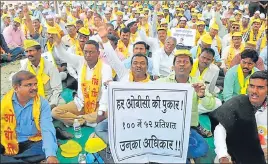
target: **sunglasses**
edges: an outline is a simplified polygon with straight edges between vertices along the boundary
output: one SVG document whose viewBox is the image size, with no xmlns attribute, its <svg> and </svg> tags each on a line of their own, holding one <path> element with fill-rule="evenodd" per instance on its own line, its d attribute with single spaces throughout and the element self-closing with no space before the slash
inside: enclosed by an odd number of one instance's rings
<svg viewBox="0 0 268 164">
<path fill-rule="evenodd" d="M 234 26 L 232 28 L 237 30 L 241 27 Z"/>
</svg>

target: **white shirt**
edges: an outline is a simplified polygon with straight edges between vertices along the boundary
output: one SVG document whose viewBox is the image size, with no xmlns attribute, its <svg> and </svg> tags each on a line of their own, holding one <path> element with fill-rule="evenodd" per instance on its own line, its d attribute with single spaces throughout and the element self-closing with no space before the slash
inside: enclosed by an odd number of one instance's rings
<svg viewBox="0 0 268 164">
<path fill-rule="evenodd" d="M 160 41 L 157 39 L 159 38 L 147 37 L 144 29 L 145 28 L 141 28 L 139 31 L 139 33 L 140 39 L 150 46 L 150 52 L 154 53 L 154 52 L 160 48 Z"/>
<path fill-rule="evenodd" d="M 208 19 L 212 19 L 212 10 L 208 11 L 207 8 L 204 12 L 203 10 L 202 16 L 205 20 Z"/>
<path fill-rule="evenodd" d="M 224 48 L 222 52 L 222 58 L 221 58 L 223 62 L 222 63 L 221 68 L 226 68 L 226 64 L 228 64 L 226 62 L 229 54 L 230 52 L 230 46 L 228 46 Z M 240 49 L 234 49 L 235 53 L 234 58 L 239 52 L 240 54 Z"/>
<path fill-rule="evenodd" d="M 163 48 L 159 49 L 154 55 L 153 53 L 153 75 L 157 76 L 164 77 L 168 76 L 172 71 L 173 62 L 174 58 L 174 51 L 169 55 L 167 55 Z"/>
<path fill-rule="evenodd" d="M 205 73 L 203 77 L 202 82 L 203 80 L 206 86 L 206 89 L 212 94 L 214 94 L 218 92 L 219 90 L 216 86 L 216 82 L 218 78 L 220 69 L 219 68 L 219 67 L 212 63 L 211 63 L 208 68 L 208 69 Z M 200 72 L 198 68 L 195 75 L 195 77 L 199 77 L 200 76 Z"/>
<path fill-rule="evenodd" d="M 81 78 L 82 70 L 85 63 L 86 62 L 83 56 L 79 56 L 74 54 L 72 54 L 68 51 L 66 51 L 63 47 L 63 45 L 57 45 L 59 46 L 55 46 L 55 50 L 58 51 L 59 54 L 61 54 L 60 58 L 69 64 L 70 64 L 75 68 L 78 73 L 78 89 L 77 93 L 79 98 L 83 101 L 84 101 L 84 97 L 82 93 L 81 86 L 82 79 Z M 106 108 L 107 103 L 105 98 L 105 94 L 102 93 L 105 92 L 106 88 L 105 90 L 104 82 L 106 82 L 112 80 L 112 71 L 111 67 L 104 63 L 102 63 L 102 67 L 101 74 L 102 72 L 101 81 L 102 79 L 101 86 L 101 90 L 98 95 L 99 107 L 101 111 L 101 108 Z M 86 80 L 90 80 L 92 77 L 94 68 L 90 69 L 87 65 L 86 76 Z"/>
<path fill-rule="evenodd" d="M 223 157 L 229 156 L 227 151 L 226 138 L 226 129 L 220 124 L 218 124 L 215 129 L 214 134 L 215 153 L 217 154 L 218 159 L 222 158 Z M 266 141 L 266 144 L 262 145 L 261 144 L 262 148 L 266 148 L 267 146 L 267 105 L 266 108 L 263 107 L 255 113 L 256 122 L 257 122 L 258 131 L 259 135 L 263 135 Z"/>
</svg>

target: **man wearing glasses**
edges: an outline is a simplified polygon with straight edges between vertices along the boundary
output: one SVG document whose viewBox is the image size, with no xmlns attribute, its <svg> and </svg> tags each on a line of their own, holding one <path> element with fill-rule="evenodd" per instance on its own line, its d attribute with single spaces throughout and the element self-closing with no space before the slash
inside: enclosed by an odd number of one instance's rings
<svg viewBox="0 0 268 164">
<path fill-rule="evenodd" d="M 95 127 L 96 125 L 97 114 L 98 110 L 105 111 L 107 107 L 107 103 L 105 98 L 106 94 L 106 89 L 104 83 L 112 80 L 112 72 L 111 68 L 99 59 L 100 52 L 99 49 L 99 45 L 96 41 L 92 40 L 88 40 L 88 36 L 83 35 L 79 35 L 79 40 L 82 50 L 82 55 L 75 54 L 65 50 L 60 38 L 56 35 L 54 35 L 54 42 L 56 51 L 61 54 L 59 57 L 74 68 L 78 74 L 78 89 L 77 93 L 74 97 L 74 101 L 69 102 L 68 104 L 62 105 L 57 107 L 52 110 L 52 116 L 56 119 L 62 121 L 65 125 L 69 126 L 73 126 L 74 119 L 78 119 L 80 125 L 86 124 L 88 126 Z"/>
<path fill-rule="evenodd" d="M 223 37 L 222 42 L 222 49 L 224 49 L 231 44 L 232 39 L 231 35 L 232 36 L 234 32 L 238 32 L 242 31 L 240 29 L 240 24 L 237 22 L 232 22 L 230 30 L 230 32 Z M 243 39 L 242 41 L 244 42 Z"/>
</svg>

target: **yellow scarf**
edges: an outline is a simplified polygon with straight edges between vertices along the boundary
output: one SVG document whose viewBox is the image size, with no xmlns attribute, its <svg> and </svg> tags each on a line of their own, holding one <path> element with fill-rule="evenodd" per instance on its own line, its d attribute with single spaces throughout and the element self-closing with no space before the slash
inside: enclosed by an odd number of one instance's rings
<svg viewBox="0 0 268 164">
<path fill-rule="evenodd" d="M 198 58 L 201 53 L 201 47 L 199 46 L 198 45 L 197 50 L 196 58 Z"/>
<path fill-rule="evenodd" d="M 127 48 L 121 39 L 118 41 L 118 43 L 117 47 L 120 52 L 122 52 L 122 54 L 123 54 L 125 59 L 127 59 L 129 56 L 128 49 L 128 45 Z"/>
<path fill-rule="evenodd" d="M 218 35 L 215 36 L 216 39 L 218 51 L 220 54 L 222 46 L 221 43 L 220 39 Z"/>
<path fill-rule="evenodd" d="M 129 73 L 129 82 L 134 82 L 134 78 L 131 70 Z M 142 83 L 146 82 L 149 82 L 150 81 L 150 77 L 148 73 L 146 79 L 143 80 L 138 82 L 144 82 Z"/>
<path fill-rule="evenodd" d="M 132 34 L 131 32 L 130 37 L 130 43 L 135 43 L 136 39 L 138 35 L 137 31 L 135 34 Z"/>
<path fill-rule="evenodd" d="M 246 81 L 245 82 L 245 78 L 243 72 L 243 71 L 240 64 L 239 64 L 237 69 L 238 77 L 238 81 L 241 89 L 240 90 L 240 94 L 246 94 L 248 83 L 249 85 L 249 75 L 248 77 Z M 254 69 L 252 69 L 251 74 L 251 76 L 254 72 Z"/>
<path fill-rule="evenodd" d="M 170 22 L 170 18 L 169 14 L 168 14 L 165 19 L 166 19 L 167 22 Z"/>
<path fill-rule="evenodd" d="M 192 77 L 196 77 L 196 73 L 199 68 L 199 60 L 198 59 L 194 62 L 190 75 Z M 203 80 L 203 77 L 206 72 L 207 72 L 208 68 L 205 68 L 205 70 L 203 70 L 202 74 L 200 74 L 198 78 L 200 79 L 198 80 Z"/>
<path fill-rule="evenodd" d="M 1 143 L 4 147 L 5 149 L 5 155 L 14 155 L 18 154 L 19 150 L 19 147 L 17 139 L 16 130 L 16 118 L 12 102 L 12 98 L 13 96 L 14 90 L 12 89 L 5 95 L 1 101 Z M 33 106 L 32 113 L 37 130 L 38 131 L 36 135 L 29 137 L 30 142 L 31 141 L 39 141 L 42 139 L 39 121 L 40 113 L 40 109 L 41 103 L 40 98 L 38 95 L 34 98 L 33 102 Z"/>
<path fill-rule="evenodd" d="M 85 114 L 87 114 L 95 112 L 97 107 L 98 102 L 97 102 L 101 84 L 101 80 L 102 61 L 100 60 L 99 59 L 97 63 L 95 66 L 91 80 L 86 80 L 86 78 L 87 64 L 85 63 L 82 70 L 81 79 L 82 80 L 81 83 L 82 92 L 84 97 L 84 108 Z"/>
<path fill-rule="evenodd" d="M 139 26 L 139 31 L 141 28 L 142 27 L 146 30 L 145 31 L 147 36 L 149 36 L 150 31 L 149 28 L 149 24 L 147 22 L 146 24 L 142 26 L 140 25 Z"/>
<path fill-rule="evenodd" d="M 76 55 L 83 56 L 84 56 L 83 50 L 81 48 L 78 40 L 76 40 L 75 43 L 75 49 Z"/>
<path fill-rule="evenodd" d="M 259 37 L 260 39 L 261 33 L 259 30 L 255 38 L 253 37 L 256 35 L 253 34 L 253 30 L 251 30 L 250 33 L 249 41 L 258 41 Z"/>
<path fill-rule="evenodd" d="M 236 55 L 237 55 L 235 52 L 235 50 L 233 44 L 230 46 L 228 57 L 227 55 L 227 60 L 226 65 L 227 63 L 227 69 L 228 67 L 229 69 L 231 62 L 235 56 Z M 240 51 L 238 52 L 240 53 L 244 50 L 245 46 L 243 43 L 242 43 L 239 48 Z"/>
<path fill-rule="evenodd" d="M 199 31 L 196 31 L 195 45 L 197 45 L 199 39 L 205 34 L 207 33 L 204 31 L 202 32 L 204 33 L 200 33 Z"/>
<path fill-rule="evenodd" d="M 39 62 L 40 67 L 38 71 L 38 73 L 36 73 L 32 66 L 30 61 L 28 61 L 27 65 L 27 69 L 32 73 L 37 76 L 38 84 L 37 82 L 38 88 L 38 94 L 44 97 L 45 97 L 44 85 L 48 82 L 49 78 L 49 76 L 48 75 L 44 73 L 44 59 L 42 56 L 40 59 L 40 64 Z"/>
<path fill-rule="evenodd" d="M 160 47 L 160 48 L 164 47 L 164 45 L 159 39 Z"/>
<path fill-rule="evenodd" d="M 53 54 L 54 42 L 52 45 L 48 42 L 50 41 L 47 41 L 47 49 L 50 54 L 52 57 L 54 65 L 56 66 L 56 64 Z"/>
<path fill-rule="evenodd" d="M 241 24 L 241 31 L 243 36 L 249 29 L 249 27 L 244 28 Z"/>
</svg>

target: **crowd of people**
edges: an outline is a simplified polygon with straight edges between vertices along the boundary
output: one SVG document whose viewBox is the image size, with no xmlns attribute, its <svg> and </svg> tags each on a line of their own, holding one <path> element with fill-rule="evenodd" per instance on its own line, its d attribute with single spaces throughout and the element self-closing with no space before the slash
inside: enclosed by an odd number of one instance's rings
<svg viewBox="0 0 268 164">
<path fill-rule="evenodd" d="M 256 163 L 261 164 L 267 162 L 267 42 L 268 35 L 267 20 L 267 2 L 263 1 L 148 1 L 105 1 L 95 2 L 91 1 L 29 2 L 20 2 L 9 4 L 1 2 L 1 32 L 0 36 L 1 58 L 1 63 L 20 60 L 21 68 L 12 77 L 12 89 L 1 99 L 1 162 L 39 162 L 45 159 L 47 163 L 59 163 L 56 155 L 58 147 L 56 139 L 70 139 L 74 136 L 64 129 L 73 125 L 75 118 L 82 125 L 94 128 L 96 135 L 109 145 L 108 132 L 108 88 L 111 81 L 148 83 L 190 83 L 194 89 L 191 117 L 191 128 L 187 159 L 195 159 L 205 156 L 209 150 L 205 138 L 214 137 L 215 153 L 215 163 Z M 180 45 L 178 40 L 172 34 L 172 28 L 191 29 L 196 29 L 194 46 L 189 48 Z M 205 129 L 199 122 L 199 115 L 206 115 L 211 121 L 212 129 Z M 64 88 L 72 89 L 73 100 L 67 103 L 61 95 Z"/>
</svg>

